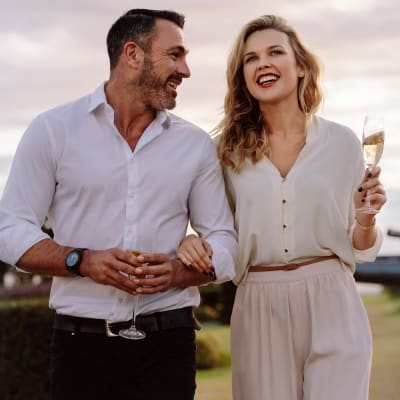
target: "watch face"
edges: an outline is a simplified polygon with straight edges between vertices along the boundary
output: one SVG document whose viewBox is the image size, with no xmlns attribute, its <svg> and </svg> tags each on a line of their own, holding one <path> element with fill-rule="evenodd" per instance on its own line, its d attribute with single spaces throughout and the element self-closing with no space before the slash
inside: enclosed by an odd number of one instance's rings
<svg viewBox="0 0 400 400">
<path fill-rule="evenodd" d="M 71 252 L 68 256 L 66 260 L 67 265 L 69 266 L 73 266 L 78 262 L 79 258 L 79 254 L 76 252 Z"/>
</svg>

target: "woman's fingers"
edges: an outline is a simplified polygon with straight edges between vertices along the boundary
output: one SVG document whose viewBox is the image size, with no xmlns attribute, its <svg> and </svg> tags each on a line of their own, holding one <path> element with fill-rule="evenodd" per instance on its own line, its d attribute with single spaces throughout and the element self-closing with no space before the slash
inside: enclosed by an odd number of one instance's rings
<svg viewBox="0 0 400 400">
<path fill-rule="evenodd" d="M 186 251 L 179 249 L 177 252 L 177 256 L 186 266 L 190 266 L 192 263 L 190 256 Z"/>
<path fill-rule="evenodd" d="M 195 246 L 193 247 L 193 251 L 191 255 L 192 258 L 195 265 L 203 271 L 210 272 L 212 264 L 210 260 L 210 258 L 203 243 L 203 240 L 200 239 L 200 241 L 196 242 Z"/>
<path fill-rule="evenodd" d="M 203 246 L 204 246 L 208 256 L 211 257 L 212 257 L 213 253 L 212 249 L 208 242 L 205 240 L 203 240 Z"/>
<path fill-rule="evenodd" d="M 177 252 L 178 257 L 186 266 L 190 266 L 202 272 L 207 272 L 207 273 L 211 271 L 212 263 L 210 257 L 212 254 L 212 250 L 208 243 L 202 239 L 193 235 L 191 235 L 185 238 Z"/>
</svg>

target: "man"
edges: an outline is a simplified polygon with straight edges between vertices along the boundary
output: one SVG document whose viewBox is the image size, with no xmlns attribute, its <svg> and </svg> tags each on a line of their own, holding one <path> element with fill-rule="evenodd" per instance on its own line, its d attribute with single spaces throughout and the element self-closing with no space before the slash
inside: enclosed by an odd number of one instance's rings
<svg viewBox="0 0 400 400">
<path fill-rule="evenodd" d="M 189 123 L 164 110 L 174 108 L 178 85 L 190 75 L 183 36 L 184 17 L 176 12 L 135 9 L 126 13 L 115 22 L 106 37 L 111 69 L 109 80 L 91 95 L 39 115 L 27 129 L 18 148 L 0 207 L 0 259 L 27 271 L 54 276 L 49 304 L 56 312 L 52 348 L 52 399 L 193 399 L 195 387 L 195 359 L 193 307 L 199 304 L 199 293 L 196 287 L 214 280 L 221 282 L 232 279 L 237 242 L 214 145 L 206 133 Z M 191 227 L 212 247 L 214 273 L 202 273 L 186 268 L 174 257 L 186 231 L 190 216 Z M 130 326 L 135 297 L 139 293 L 136 324 L 146 335 L 145 339 L 134 341 L 119 337 L 117 332 Z M 40 228 L 47 215 L 55 233 L 52 241 Z M 153 253 L 136 257 L 126 248 Z"/>
</svg>

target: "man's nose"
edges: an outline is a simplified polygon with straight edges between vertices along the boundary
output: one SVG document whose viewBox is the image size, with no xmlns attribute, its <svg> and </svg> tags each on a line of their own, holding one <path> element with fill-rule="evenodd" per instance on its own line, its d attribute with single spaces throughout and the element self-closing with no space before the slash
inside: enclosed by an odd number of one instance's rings
<svg viewBox="0 0 400 400">
<path fill-rule="evenodd" d="M 185 78 L 189 78 L 191 74 L 190 69 L 186 60 L 184 60 L 179 64 L 178 68 L 178 72 L 181 76 Z"/>
</svg>

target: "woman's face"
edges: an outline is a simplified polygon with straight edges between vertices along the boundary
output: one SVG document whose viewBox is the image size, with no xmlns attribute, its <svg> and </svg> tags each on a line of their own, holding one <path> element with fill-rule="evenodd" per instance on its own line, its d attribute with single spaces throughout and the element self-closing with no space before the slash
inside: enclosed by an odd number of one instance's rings
<svg viewBox="0 0 400 400">
<path fill-rule="evenodd" d="M 304 76 L 303 72 L 296 62 L 295 56 L 288 37 L 285 33 L 272 29 L 267 29 L 255 32 L 248 37 L 245 43 L 243 55 L 243 72 L 246 85 L 251 95 L 262 104 L 278 104 L 281 102 L 291 100 L 297 104 L 297 96 L 298 78 Z"/>
</svg>

